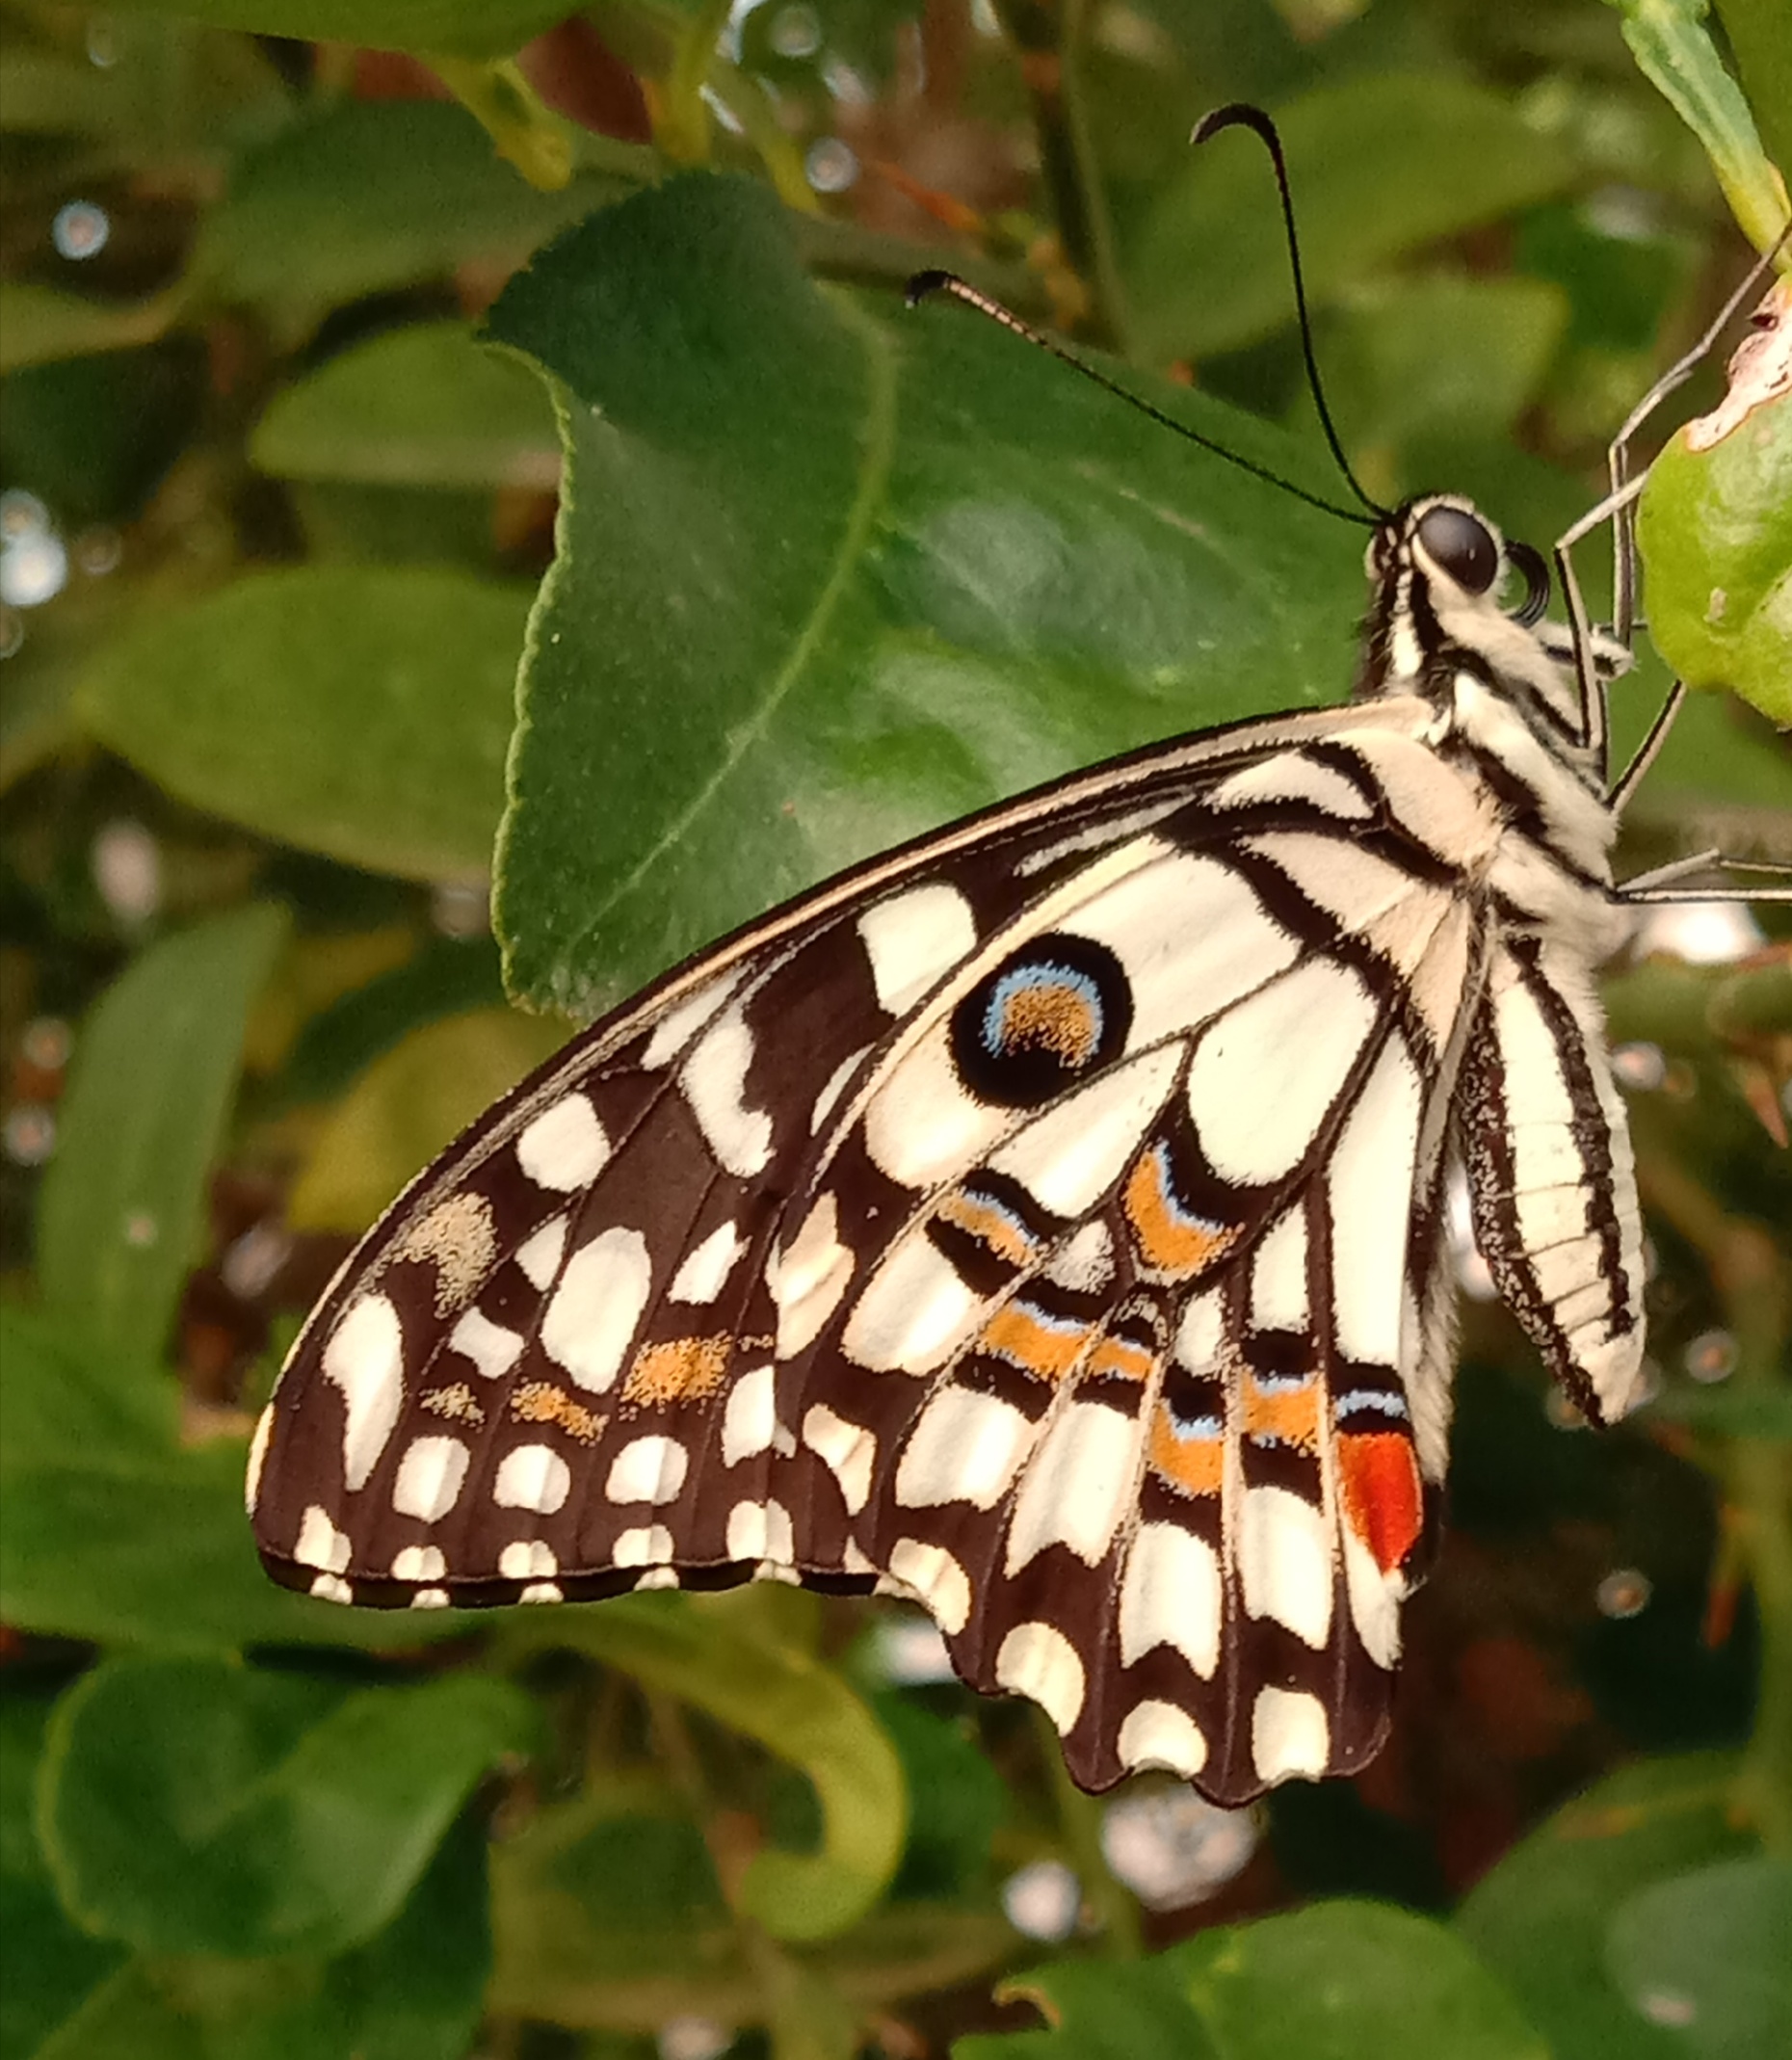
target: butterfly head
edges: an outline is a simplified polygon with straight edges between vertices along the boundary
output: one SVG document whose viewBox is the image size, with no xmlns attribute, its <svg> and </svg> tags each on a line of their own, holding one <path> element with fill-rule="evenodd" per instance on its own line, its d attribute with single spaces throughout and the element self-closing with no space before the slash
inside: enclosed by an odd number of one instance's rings
<svg viewBox="0 0 1792 2060">
<path fill-rule="evenodd" d="M 1364 562 L 1374 589 L 1356 699 L 1420 694 L 1473 726 L 1466 703 L 1491 699 L 1550 738 L 1560 755 L 1571 756 L 1580 729 L 1579 696 L 1568 634 L 1541 621 L 1551 591 L 1545 561 L 1531 545 L 1509 541 L 1474 503 L 1457 494 L 1427 494 L 1405 501 L 1375 528 Z M 1599 679 L 1615 677 L 1628 663 L 1628 653 L 1610 639 L 1594 636 L 1592 656 Z"/>
</svg>

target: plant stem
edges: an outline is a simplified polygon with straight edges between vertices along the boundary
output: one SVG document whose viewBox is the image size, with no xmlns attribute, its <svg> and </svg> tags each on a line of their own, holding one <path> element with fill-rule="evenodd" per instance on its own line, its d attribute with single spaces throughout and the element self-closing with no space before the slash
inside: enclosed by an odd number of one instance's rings
<svg viewBox="0 0 1792 2060">
<path fill-rule="evenodd" d="M 1061 1829 L 1085 1896 L 1098 1922 L 1103 1949 L 1111 1958 L 1137 1959 L 1143 1951 L 1139 1909 L 1134 1897 L 1109 1871 L 1101 1844 L 1102 1804 L 1077 1787 L 1067 1770 L 1058 1732 L 1044 1713 L 1039 1711 L 1037 1726 L 1040 1747 L 1051 1778 Z"/>
</svg>

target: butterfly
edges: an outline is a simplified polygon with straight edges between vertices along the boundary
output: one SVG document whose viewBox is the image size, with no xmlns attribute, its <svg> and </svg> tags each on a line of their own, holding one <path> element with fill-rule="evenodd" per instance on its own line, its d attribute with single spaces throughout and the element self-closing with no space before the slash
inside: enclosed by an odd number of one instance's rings
<svg viewBox="0 0 1792 2060">
<path fill-rule="evenodd" d="M 1426 494 L 1375 515 L 1366 558 L 1371 598 L 1351 701 L 1193 734 L 1053 783 L 849 871 L 695 958 L 592 1028 L 478 1121 L 410 1186 L 355 1251 L 301 1333 L 251 1443 L 247 1497 L 262 1560 L 277 1582 L 335 1601 L 414 1609 L 583 1600 L 635 1589 L 725 1587 L 757 1577 L 909 1598 L 930 1611 L 964 1681 L 1040 1703 L 1084 1788 L 1166 1768 L 1222 1803 L 1366 1764 L 1386 1734 L 1405 1605 L 1436 1552 L 1455 1354 L 1448 1182 L 1465 1174 L 1476 1238 L 1499 1291 L 1568 1398 L 1595 1423 L 1622 1417 L 1642 1388 L 1645 1265 L 1632 1155 L 1592 977 L 1630 927 L 1610 859 L 1627 781 L 1605 781 L 1604 688 L 1628 657 L 1611 641 L 1544 625 L 1542 564 L 1459 495 Z"/>
</svg>

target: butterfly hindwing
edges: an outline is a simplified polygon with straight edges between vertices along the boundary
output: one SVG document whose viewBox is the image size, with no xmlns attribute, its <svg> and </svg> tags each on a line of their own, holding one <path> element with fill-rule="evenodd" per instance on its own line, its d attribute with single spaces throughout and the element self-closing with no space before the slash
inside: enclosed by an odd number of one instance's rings
<svg viewBox="0 0 1792 2060">
<path fill-rule="evenodd" d="M 1399 1614 L 1443 1453 L 1437 1323 L 1408 1281 L 1436 1278 L 1443 1105 L 1488 954 L 1469 865 L 1486 829 L 1472 789 L 1417 741 L 1411 705 L 1391 702 L 1172 748 L 962 831 L 796 905 L 593 1030 L 461 1140 L 371 1233 L 298 1344 L 259 1437 L 250 1499 L 263 1554 L 277 1578 L 338 1599 L 418 1605 L 575 1598 L 637 1585 L 713 1584 L 776 1571 L 840 1587 L 882 1581 L 927 1602 L 972 1684 L 1031 1694 L 1058 1722 L 1077 1779 L 1103 1786 L 1133 1765 L 1169 1765 L 1231 1800 L 1290 1773 L 1359 1765 L 1383 1732 Z"/>
</svg>

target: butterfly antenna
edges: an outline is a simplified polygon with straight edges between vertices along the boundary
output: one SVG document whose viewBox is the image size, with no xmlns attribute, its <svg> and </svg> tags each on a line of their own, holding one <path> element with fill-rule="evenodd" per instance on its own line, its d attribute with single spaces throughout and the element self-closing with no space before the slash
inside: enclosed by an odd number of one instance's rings
<svg viewBox="0 0 1792 2060">
<path fill-rule="evenodd" d="M 905 298 L 909 308 L 939 294 L 956 300 L 1048 354 L 1106 392 L 1122 401 L 1162 427 L 1322 512 L 1363 526 L 1373 526 L 1362 515 L 1316 494 L 1205 436 L 1158 408 L 1123 384 L 1113 380 L 959 276 L 942 270 L 927 270 L 909 277 Z"/>
<path fill-rule="evenodd" d="M 1189 141 L 1198 146 L 1222 130 L 1244 125 L 1257 135 L 1270 154 L 1278 187 L 1288 249 L 1302 347 L 1309 386 L 1324 434 L 1339 471 L 1365 509 L 1380 521 L 1389 514 L 1364 490 L 1348 461 L 1326 399 L 1313 344 L 1290 186 L 1282 145 L 1273 119 L 1261 107 L 1237 101 L 1213 110 L 1197 124 Z"/>
</svg>

